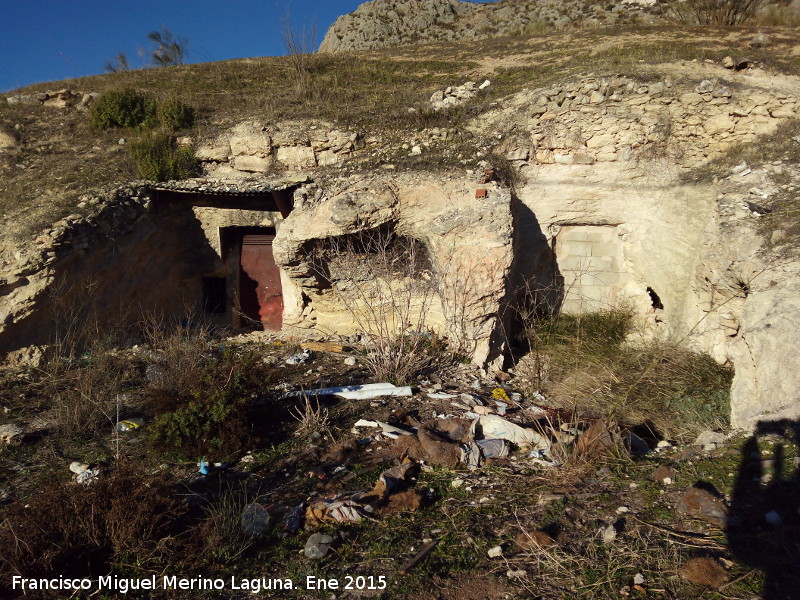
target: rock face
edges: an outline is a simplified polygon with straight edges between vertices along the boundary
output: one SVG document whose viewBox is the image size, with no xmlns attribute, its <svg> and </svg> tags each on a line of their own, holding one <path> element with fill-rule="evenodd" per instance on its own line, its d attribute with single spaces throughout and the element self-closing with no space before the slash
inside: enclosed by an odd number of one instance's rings
<svg viewBox="0 0 800 600">
<path fill-rule="evenodd" d="M 522 177 L 516 188 L 515 220 L 520 247 L 514 275 L 517 286 L 551 290 L 548 300 L 565 312 L 578 313 L 628 305 L 639 317 L 640 331 L 653 338 L 680 342 L 712 356 L 720 363 L 732 362 L 736 373 L 731 392 L 732 425 L 737 428 L 751 427 L 759 418 L 797 418 L 800 414 L 798 371 L 780 351 L 797 333 L 797 264 L 766 252 L 757 224 L 777 190 L 771 171 L 787 174 L 781 165 L 752 169 L 743 164 L 716 184 L 681 181 L 681 173 L 718 157 L 735 143 L 751 143 L 781 127 L 784 112 L 797 111 L 798 95 L 770 86 L 739 95 L 712 78 L 691 83 L 690 91 L 678 89 L 668 81 L 644 84 L 626 78 L 586 79 L 523 93 L 507 101 L 502 109 L 476 119 L 471 132 L 483 139 L 512 125 L 519 131 L 500 144 L 507 159 L 519 166 Z"/>
<path fill-rule="evenodd" d="M 457 0 L 372 0 L 359 6 L 356 11 L 338 18 L 328 31 L 319 48 L 319 52 L 343 52 L 422 42 L 474 39 L 481 39 L 489 37 L 532 33 L 544 27 L 562 28 L 571 24 L 597 24 L 648 23 L 656 21 L 659 9 L 657 1 L 633 0 L 617 3 L 598 3 L 585 0 L 502 0 L 498 2 L 479 4 Z"/>
<path fill-rule="evenodd" d="M 487 197 L 475 199 L 475 181 L 424 173 L 413 176 L 373 176 L 341 181 L 332 186 L 302 188 L 297 192 L 295 209 L 283 224 L 274 242 L 275 259 L 284 271 L 284 323 L 300 327 L 313 327 L 347 333 L 358 330 L 353 316 L 341 300 L 335 281 L 320 283 L 320 268 L 313 264 L 307 249 L 315 242 L 329 243 L 346 235 L 370 233 L 390 225 L 400 235 L 421 242 L 430 261 L 430 271 L 420 278 L 433 283 L 434 300 L 425 321 L 426 325 L 448 337 L 482 365 L 501 358 L 504 332 L 498 310 L 507 294 L 507 280 L 513 263 L 512 220 L 509 190 L 491 184 L 487 186 Z"/>
<path fill-rule="evenodd" d="M 371 0 L 360 5 L 354 12 L 339 17 L 327 32 L 319 48 L 320 52 L 343 52 L 373 49 L 392 46 L 455 40 L 476 40 L 502 36 L 533 35 L 548 29 L 558 30 L 573 26 L 585 27 L 630 24 L 655 24 L 664 22 L 666 0 L 614 0 L 602 3 L 591 0 L 500 0 L 496 2 L 476 3 L 458 0 Z M 750 42 L 750 46 L 757 48 L 769 45 L 769 37 L 759 33 Z M 780 0 L 766 0 L 762 9 L 769 10 L 771 4 L 778 4 Z"/>
<path fill-rule="evenodd" d="M 458 0 L 372 0 L 361 5 L 352 13 L 339 17 L 328 31 L 319 48 L 319 52 L 347 52 L 353 50 L 367 50 L 412 43 L 457 40 L 475 40 L 494 36 L 530 34 L 544 27 L 562 28 L 572 24 L 594 24 L 651 23 L 657 21 L 659 12 L 658 1 L 634 0 L 625 2 L 600 4 L 584 0 L 505 0 L 483 4 L 475 4 Z"/>
<path fill-rule="evenodd" d="M 25 105 L 44 106 L 54 108 L 74 108 L 81 111 L 86 110 L 96 99 L 100 95 L 97 93 L 86 93 L 78 92 L 68 89 L 63 89 L 55 91 L 50 91 L 33 94 L 29 94 L 15 95 L 6 97 L 7 104 L 12 105 Z"/>
</svg>

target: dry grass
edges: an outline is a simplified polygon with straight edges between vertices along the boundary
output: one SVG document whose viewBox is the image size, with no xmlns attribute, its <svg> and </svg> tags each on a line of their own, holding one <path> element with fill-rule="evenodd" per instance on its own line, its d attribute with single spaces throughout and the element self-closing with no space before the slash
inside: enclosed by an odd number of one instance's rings
<svg viewBox="0 0 800 600">
<path fill-rule="evenodd" d="M 730 384 L 733 370 L 718 365 L 708 356 L 689 351 L 674 344 L 650 343 L 642 345 L 631 345 L 623 343 L 630 332 L 631 315 L 623 310 L 577 316 L 563 315 L 538 320 L 528 332 L 531 351 L 517 366 L 516 371 L 534 392 L 541 390 L 554 406 L 588 418 L 610 418 L 631 425 L 648 425 L 656 432 L 677 439 L 687 438 L 703 429 L 724 427 L 728 424 Z"/>
<path fill-rule="evenodd" d="M 10 510 L 6 519 L 0 526 L 0 537 L 4 550 L 0 558 L 0 573 L 9 581 L 11 573 L 26 576 L 52 576 L 67 572 L 88 577 L 90 568 L 134 563 L 143 566 L 165 558 L 175 543 L 172 535 L 176 521 L 182 510 L 173 496 L 170 483 L 144 473 L 132 464 L 121 463 L 102 473 L 102 477 L 90 486 L 78 486 L 66 481 L 51 481 L 46 493 L 36 493 L 25 506 L 17 504 Z"/>
<path fill-rule="evenodd" d="M 313 405 L 308 395 L 302 394 L 303 403 L 290 410 L 290 414 L 298 423 L 296 434 L 300 436 L 327 429 L 330 425 L 329 416 L 329 411 L 325 408 L 320 406 L 318 398 L 314 398 L 316 406 Z"/>
</svg>

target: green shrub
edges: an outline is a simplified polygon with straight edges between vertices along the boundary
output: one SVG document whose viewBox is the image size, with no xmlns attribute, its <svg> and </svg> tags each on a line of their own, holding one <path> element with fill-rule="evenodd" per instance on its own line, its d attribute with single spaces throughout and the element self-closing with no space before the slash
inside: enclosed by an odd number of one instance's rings
<svg viewBox="0 0 800 600">
<path fill-rule="evenodd" d="M 124 127 L 131 128 L 141 126 L 152 126 L 156 123 L 157 115 L 157 107 L 156 102 L 152 97 L 145 93 L 132 88 L 128 88 L 121 90 L 112 90 L 101 95 L 91 109 L 90 116 L 92 125 L 100 129 L 106 129 L 114 127 Z"/>
<path fill-rule="evenodd" d="M 196 366 L 194 379 L 187 388 L 177 393 L 166 393 L 151 389 L 149 401 L 150 410 L 157 413 L 150 430 L 151 441 L 165 450 L 189 456 L 201 456 L 207 453 L 218 455 L 246 449 L 252 440 L 249 421 L 249 401 L 254 389 L 266 379 L 253 353 L 239 354 L 229 350 L 217 358 L 209 358 L 206 364 Z"/>
<path fill-rule="evenodd" d="M 192 146 L 178 146 L 175 136 L 162 132 L 156 132 L 145 135 L 131 143 L 129 153 L 135 164 L 139 177 L 150 180 L 163 181 L 188 178 L 193 176 L 197 173 L 199 164 Z"/>
<path fill-rule="evenodd" d="M 170 98 L 158 105 L 158 116 L 162 125 L 173 130 L 178 130 L 187 129 L 193 126 L 196 118 L 196 110 L 191 106 L 186 104 L 175 98 Z"/>
</svg>

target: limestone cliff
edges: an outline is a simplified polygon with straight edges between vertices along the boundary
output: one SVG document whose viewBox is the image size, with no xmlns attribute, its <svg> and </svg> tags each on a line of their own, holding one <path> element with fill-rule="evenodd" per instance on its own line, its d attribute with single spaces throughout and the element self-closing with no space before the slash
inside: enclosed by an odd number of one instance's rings
<svg viewBox="0 0 800 600">
<path fill-rule="evenodd" d="M 338 52 L 370 49 L 421 42 L 482 39 L 495 36 L 527 34 L 549 27 L 558 29 L 573 25 L 607 25 L 629 23 L 653 23 L 659 19 L 659 0 L 629 0 L 621 2 L 598 3 L 588 0 L 504 0 L 494 3 L 479 4 L 458 0 L 372 0 L 359 6 L 357 10 L 336 20 L 321 43 L 320 52 Z"/>
</svg>

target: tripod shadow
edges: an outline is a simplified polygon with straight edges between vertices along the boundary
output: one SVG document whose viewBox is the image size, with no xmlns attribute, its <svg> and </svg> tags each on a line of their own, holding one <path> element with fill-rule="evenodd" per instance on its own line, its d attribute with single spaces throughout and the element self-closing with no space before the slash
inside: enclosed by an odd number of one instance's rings
<svg viewBox="0 0 800 600">
<path fill-rule="evenodd" d="M 781 420 L 759 422 L 754 433 L 743 445 L 740 464 L 731 502 L 731 513 L 726 526 L 729 547 L 738 560 L 764 573 L 763 600 L 785 600 L 800 599 L 800 466 L 793 458 L 787 463 L 787 448 L 800 442 L 800 421 Z M 762 458 L 761 449 L 767 451 L 766 458 Z"/>
</svg>

